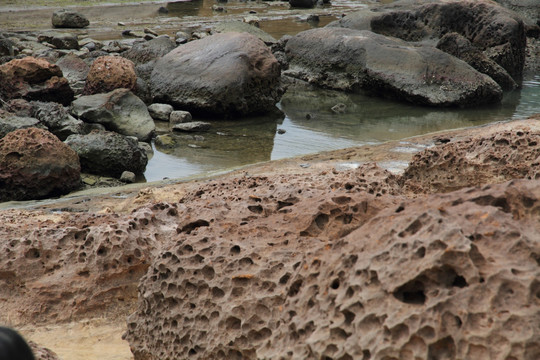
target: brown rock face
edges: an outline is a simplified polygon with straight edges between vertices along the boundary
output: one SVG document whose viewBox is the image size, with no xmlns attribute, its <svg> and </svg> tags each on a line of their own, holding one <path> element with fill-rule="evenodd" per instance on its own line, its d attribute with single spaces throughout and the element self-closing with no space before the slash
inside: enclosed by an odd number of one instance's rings
<svg viewBox="0 0 540 360">
<path fill-rule="evenodd" d="M 76 153 L 56 137 L 47 131 L 35 128 L 13 131 L 0 140 L 0 201 L 36 199 L 64 194 L 77 188 L 80 184 L 80 164 Z"/>
<path fill-rule="evenodd" d="M 498 183 L 518 178 L 540 179 L 539 167 L 540 159 L 540 130 L 533 128 L 523 128 L 515 130 L 504 130 L 500 132 L 454 142 L 428 149 L 416 155 L 400 180 L 407 189 L 419 193 L 428 193 L 447 192 L 470 186 L 478 186 L 494 182 Z"/>
<path fill-rule="evenodd" d="M 119 88 L 126 88 L 130 90 L 134 90 L 136 85 L 137 78 L 133 62 L 125 58 L 116 56 L 101 56 L 95 60 L 89 70 L 84 89 L 82 94 L 89 95 L 100 93 L 106 93 Z"/>
<path fill-rule="evenodd" d="M 43 59 L 38 59 L 31 57 L 27 57 L 22 59 L 16 59 L 0 66 L 0 98 L 6 100 L 18 98 L 23 98 L 28 100 L 51 101 L 58 102 L 67 105 L 73 100 L 73 92 L 70 87 L 67 80 L 62 76 L 62 72 L 58 66 L 50 63 Z"/>
</svg>

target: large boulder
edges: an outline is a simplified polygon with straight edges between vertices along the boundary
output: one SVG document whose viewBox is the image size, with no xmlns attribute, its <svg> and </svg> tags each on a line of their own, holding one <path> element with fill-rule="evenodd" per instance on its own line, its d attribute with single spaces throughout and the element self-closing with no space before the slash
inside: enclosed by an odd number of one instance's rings
<svg viewBox="0 0 540 360">
<path fill-rule="evenodd" d="M 535 22 L 537 22 L 540 26 L 540 3 L 536 0 L 494 0 L 498 3 L 530 19 Z"/>
<path fill-rule="evenodd" d="M 71 110 L 72 114 L 86 122 L 103 124 L 108 130 L 117 132 L 124 135 L 137 137 L 140 141 L 149 141 L 154 133 L 155 125 L 153 120 L 150 115 L 144 102 L 127 89 L 117 89 L 108 93 L 83 96 L 75 100 L 72 104 Z"/>
<path fill-rule="evenodd" d="M 215 32 L 221 33 L 232 32 L 243 32 L 248 33 L 257 37 L 261 40 L 268 44 L 274 44 L 277 40 L 273 36 L 262 30 L 258 27 L 245 22 L 239 21 L 224 21 L 226 22 L 221 22 L 214 25 L 213 30 Z"/>
<path fill-rule="evenodd" d="M 370 30 L 383 35 L 395 37 L 408 41 L 419 41 L 429 39 L 438 39 L 450 32 L 455 32 L 465 37 L 489 57 L 504 68 L 519 85 L 521 83 L 525 58 L 526 38 L 524 24 L 520 16 L 513 12 L 491 1 L 485 0 L 452 0 L 442 1 L 420 0 L 403 0 L 378 7 L 353 13 L 329 25 L 333 27 L 343 27 L 361 30 Z"/>
<path fill-rule="evenodd" d="M 87 18 L 82 14 L 78 12 L 64 9 L 61 9 L 54 12 L 52 16 L 52 25 L 56 28 L 83 28 L 88 26 L 89 22 Z"/>
<path fill-rule="evenodd" d="M 135 64 L 135 68 L 137 75 L 145 81 L 148 81 L 156 61 L 174 49 L 176 46 L 175 42 L 166 36 L 160 36 L 149 41 L 135 43 L 130 49 L 122 53 L 122 56 L 130 60 Z"/>
<path fill-rule="evenodd" d="M 437 44 L 437 48 L 466 62 L 480 72 L 489 76 L 499 84 L 503 90 L 512 90 L 519 87 L 505 69 L 488 57 L 468 40 L 463 36 L 456 33 L 446 33 Z"/>
<path fill-rule="evenodd" d="M 244 115 L 256 113 L 263 113 L 273 109 L 283 93 L 280 83 L 280 69 L 277 61 L 265 44 L 254 36 L 244 33 L 229 32 L 210 36 L 178 47 L 157 61 L 150 80 L 150 89 L 155 102 L 169 103 L 176 107 L 199 113 L 223 116 L 234 114 Z"/>
<path fill-rule="evenodd" d="M 0 201 L 37 199 L 65 194 L 77 188 L 80 184 L 80 164 L 76 153 L 60 141 L 57 137 L 45 130 L 34 128 L 13 131 L 0 140 Z"/>
<path fill-rule="evenodd" d="M 436 106 L 468 106 L 499 102 L 502 97 L 502 91 L 499 85 L 489 77 L 480 73 L 464 62 L 429 45 L 415 45 L 368 31 L 332 27 L 304 31 L 290 39 L 285 48 L 290 64 L 285 74 L 324 87 L 355 92 L 364 92 L 408 101 L 417 104 Z"/>
<path fill-rule="evenodd" d="M 90 95 L 100 93 L 106 93 L 119 88 L 134 90 L 136 85 L 137 79 L 133 62 L 122 57 L 116 56 L 101 56 L 94 61 L 91 66 L 88 73 L 85 86 L 83 92 L 86 95 Z"/>
<path fill-rule="evenodd" d="M 26 57 L 22 59 L 15 59 L 7 63 L 0 66 L 0 98 L 4 100 L 18 98 L 23 98 L 28 100 L 51 101 L 58 102 L 67 105 L 73 100 L 74 94 L 67 81 L 63 76 L 62 72 L 58 66 L 50 63 L 44 59 L 39 59 L 31 57 Z"/>
<path fill-rule="evenodd" d="M 136 174 L 142 174 L 146 167 L 148 160 L 146 153 L 143 149 L 139 147 L 138 142 L 135 138 L 121 135 L 113 132 L 101 131 L 96 130 L 86 135 L 72 135 L 67 138 L 65 142 L 68 145 L 78 154 L 83 172 L 107 176 L 120 177 L 124 171 L 130 171 Z"/>
<path fill-rule="evenodd" d="M 38 37 L 38 42 L 46 42 L 52 45 L 58 49 L 67 49 L 65 50 L 73 49 L 77 50 L 80 48 L 78 41 L 77 36 L 73 34 L 60 32 L 56 32 L 49 32 L 41 33 Z"/>
</svg>

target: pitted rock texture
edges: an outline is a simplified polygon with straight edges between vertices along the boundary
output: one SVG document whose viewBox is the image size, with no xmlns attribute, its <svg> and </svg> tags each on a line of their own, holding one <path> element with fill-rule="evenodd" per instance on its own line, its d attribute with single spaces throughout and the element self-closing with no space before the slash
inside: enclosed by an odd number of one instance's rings
<svg viewBox="0 0 540 360">
<path fill-rule="evenodd" d="M 65 194 L 80 186 L 80 164 L 76 153 L 52 134 L 45 130 L 34 128 L 15 130 L 0 139 L 0 201 L 37 199 Z"/>
<path fill-rule="evenodd" d="M 83 90 L 83 95 L 90 95 L 100 93 L 107 93 L 116 89 L 123 88 L 131 90 L 134 90 L 136 85 L 137 79 L 133 62 L 125 58 L 117 56 L 101 56 L 94 61 L 91 66 L 88 73 L 85 86 Z"/>
<path fill-rule="evenodd" d="M 32 341 L 28 341 L 28 344 L 30 347 L 34 356 L 35 360 L 60 360 L 56 353 L 47 348 L 45 348 L 39 345 Z"/>
<path fill-rule="evenodd" d="M 23 98 L 28 100 L 51 101 L 58 102 L 67 105 L 73 100 L 74 94 L 67 80 L 63 77 L 62 72 L 58 66 L 50 63 L 44 59 L 39 59 L 31 57 L 26 57 L 22 59 L 15 59 L 7 63 L 0 66 L 0 98 L 6 100 L 18 98 Z"/>
<path fill-rule="evenodd" d="M 522 127 L 524 128 L 511 129 L 458 141 L 452 142 L 426 150 L 416 155 L 405 171 L 400 181 L 408 190 L 419 193 L 432 193 L 453 191 L 464 187 L 475 186 L 491 183 L 498 183 L 513 179 L 520 178 L 536 179 L 540 178 L 540 129 L 532 127 Z"/>
<path fill-rule="evenodd" d="M 536 325 L 540 319 L 539 281 L 540 227 L 536 219 L 540 206 L 540 183 L 536 181 L 517 181 L 496 186 L 398 202 L 388 196 L 376 197 L 339 188 L 326 201 L 317 196 L 322 189 L 307 186 L 302 192 L 273 194 L 272 203 L 256 179 L 247 180 L 253 203 L 242 210 L 241 222 L 230 215 L 246 200 L 225 189 L 214 194 L 203 188 L 192 196 L 208 201 L 204 209 L 190 208 L 189 202 L 179 205 L 179 213 L 192 214 L 179 222 L 176 236 L 157 256 L 139 285 L 139 307 L 128 319 L 128 339 L 136 360 L 188 358 L 201 359 L 454 359 L 460 358 L 534 359 L 540 356 L 540 332 Z"/>
</svg>

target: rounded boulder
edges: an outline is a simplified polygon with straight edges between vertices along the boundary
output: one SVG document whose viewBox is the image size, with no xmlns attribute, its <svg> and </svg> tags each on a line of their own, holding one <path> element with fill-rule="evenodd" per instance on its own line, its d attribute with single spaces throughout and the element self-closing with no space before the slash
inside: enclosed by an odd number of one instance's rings
<svg viewBox="0 0 540 360">
<path fill-rule="evenodd" d="M 13 131 L 0 140 L 0 201 L 37 199 L 65 194 L 77 188 L 80 184 L 80 165 L 77 153 L 59 140 L 56 136 L 45 130 L 34 128 L 29 128 Z"/>
<path fill-rule="evenodd" d="M 70 10 L 62 9 L 54 12 L 52 16 L 52 25 L 56 28 L 84 28 L 88 26 L 89 22 L 87 18 L 82 14 L 78 12 Z"/>
<path fill-rule="evenodd" d="M 119 88 L 125 88 L 130 90 L 134 90 L 136 85 L 137 79 L 133 62 L 122 57 L 116 56 L 101 56 L 95 60 L 89 70 L 83 94 L 90 95 L 100 93 L 106 93 Z"/>
<path fill-rule="evenodd" d="M 278 62 L 265 44 L 255 36 L 244 33 L 229 32 L 210 36 L 178 47 L 157 61 L 150 79 L 150 88 L 154 102 L 167 103 L 195 113 L 220 116 L 243 115 L 268 112 L 273 109 L 283 93 L 280 82 L 280 68 Z"/>
</svg>

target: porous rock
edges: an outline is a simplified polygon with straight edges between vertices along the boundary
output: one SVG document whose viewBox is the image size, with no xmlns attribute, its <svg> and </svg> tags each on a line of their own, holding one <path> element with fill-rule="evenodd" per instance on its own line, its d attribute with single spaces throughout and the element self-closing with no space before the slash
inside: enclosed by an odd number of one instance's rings
<svg viewBox="0 0 540 360">
<path fill-rule="evenodd" d="M 57 28 L 83 28 L 88 26 L 89 22 L 87 18 L 82 14 L 78 12 L 64 9 L 61 9 L 54 12 L 52 16 L 52 25 Z"/>
<path fill-rule="evenodd" d="M 30 340 L 27 341 L 27 342 L 31 349 L 34 356 L 35 360 L 60 360 L 60 359 L 57 354 L 53 352 L 53 351 L 38 344 Z"/>
<path fill-rule="evenodd" d="M 289 63 L 289 68 L 284 74 L 310 82 L 319 86 L 354 92 L 365 92 L 376 95 L 404 100 L 417 104 L 436 106 L 469 106 L 499 102 L 502 98 L 502 89 L 493 79 L 475 70 L 464 62 L 429 45 L 413 45 L 403 41 L 370 32 L 336 27 L 327 27 L 302 32 L 288 40 L 285 49 Z"/>
<path fill-rule="evenodd" d="M 72 114 L 86 122 L 102 124 L 109 130 L 117 132 L 124 135 L 137 137 L 140 141 L 149 141 L 153 134 L 155 129 L 155 125 L 150 115 L 144 102 L 128 90 L 123 88 L 114 90 L 108 93 L 82 96 L 75 100 L 72 104 L 71 110 Z"/>
<path fill-rule="evenodd" d="M 465 37 L 474 45 L 482 50 L 484 54 L 504 68 L 513 78 L 516 83 L 521 84 L 525 59 L 526 37 L 524 23 L 520 16 L 492 1 L 484 0 L 464 0 L 435 1 L 425 0 L 413 1 L 403 0 L 373 8 L 352 13 L 327 26 L 335 26 L 351 28 L 359 30 L 370 30 L 377 33 L 402 39 L 408 41 L 420 41 L 428 39 L 439 39 L 447 33 L 455 32 Z"/>
<path fill-rule="evenodd" d="M 142 174 L 147 166 L 148 159 L 145 151 L 138 146 L 138 141 L 134 138 L 121 135 L 113 132 L 103 131 L 94 131 L 85 135 L 72 135 L 67 138 L 65 142 L 68 145 L 77 153 L 80 159 L 82 171 L 94 174 L 109 176 L 120 178 L 124 171 L 130 171 L 136 174 Z"/>
<path fill-rule="evenodd" d="M 401 182 L 405 187 L 414 192 L 427 193 L 447 192 L 470 186 L 478 186 L 489 183 L 498 183 L 518 178 L 540 179 L 540 147 L 539 143 L 540 135 L 540 129 L 531 126 L 527 126 L 522 128 L 501 130 L 494 133 L 489 133 L 479 136 L 451 142 L 425 150 L 415 155 L 402 177 Z"/>
<path fill-rule="evenodd" d="M 70 86 L 73 90 L 76 96 L 82 94 L 85 84 L 87 76 L 89 71 L 89 67 L 84 60 L 83 61 L 80 57 L 70 53 L 66 55 L 59 59 L 56 63 L 60 68 L 62 72 L 64 77 L 68 80 Z"/>
<path fill-rule="evenodd" d="M 37 199 L 65 194 L 77 188 L 80 184 L 80 164 L 76 153 L 48 131 L 35 128 L 17 130 L 8 134 L 0 140 L 0 201 Z"/>
<path fill-rule="evenodd" d="M 535 325 L 540 319 L 538 292 L 540 288 L 538 263 L 540 227 L 535 215 L 540 207 L 539 180 L 525 180 L 412 200 L 387 195 L 400 193 L 394 178 L 367 166 L 352 172 L 349 182 L 338 175 L 314 176 L 300 193 L 295 176 L 281 186 L 278 178 L 241 178 L 232 183 L 210 182 L 185 196 L 177 208 L 182 220 L 172 241 L 159 252 L 140 282 L 138 308 L 128 319 L 127 337 L 136 360 L 189 358 L 306 359 L 348 359 L 419 358 L 423 359 L 504 358 L 532 359 L 540 355 L 537 343 L 539 331 Z M 206 208 L 193 208 L 197 201 L 204 201 Z"/>
<path fill-rule="evenodd" d="M 130 90 L 134 90 L 136 85 L 137 79 L 133 62 L 122 57 L 116 56 L 102 56 L 94 60 L 88 72 L 85 85 L 83 92 L 84 95 L 89 95 L 101 93 L 107 93 L 116 89 L 122 88 Z"/>
<path fill-rule="evenodd" d="M 26 58 L 12 60 L 6 64 L 0 65 L 0 98 L 5 99 L 23 98 L 28 100 L 49 101 L 59 102 L 64 105 L 68 104 L 74 99 L 74 94 L 67 81 L 63 76 L 62 72 L 58 66 L 50 63 L 44 59 L 39 59 L 31 57 L 24 57 Z"/>
<path fill-rule="evenodd" d="M 175 49 L 156 62 L 149 84 L 154 101 L 166 103 L 193 112 L 223 116 L 235 114 L 245 115 L 255 113 L 263 113 L 274 109 L 283 92 L 280 83 L 280 70 L 277 61 L 263 42 L 254 36 L 244 33 L 229 32 L 210 36 L 200 40 L 190 42 Z"/>
</svg>

